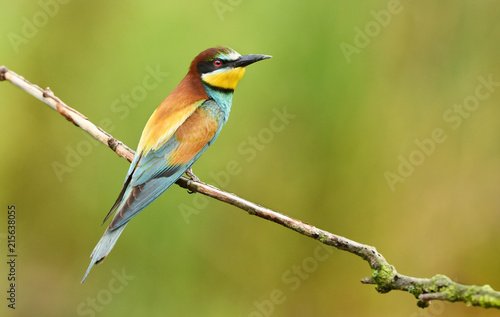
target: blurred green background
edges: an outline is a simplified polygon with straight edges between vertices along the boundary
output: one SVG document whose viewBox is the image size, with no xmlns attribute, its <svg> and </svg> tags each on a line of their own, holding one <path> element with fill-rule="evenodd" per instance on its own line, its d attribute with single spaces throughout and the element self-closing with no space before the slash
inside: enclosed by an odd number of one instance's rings
<svg viewBox="0 0 500 317">
<path fill-rule="evenodd" d="M 401 274 L 428 278 L 440 272 L 464 284 L 488 284 L 500 290 L 500 123 L 499 3 L 494 1 L 365 1 L 251 1 L 233 0 L 199 1 L 39 1 L 2 1 L 0 63 L 42 87 L 50 87 L 60 98 L 98 124 L 107 118 L 111 134 L 135 149 L 142 129 L 152 112 L 184 76 L 192 59 L 202 50 L 217 45 L 229 46 L 243 54 L 271 54 L 274 58 L 249 67 L 234 96 L 231 117 L 217 141 L 193 167 L 200 179 L 260 204 L 332 232 L 376 247 Z M 368 264 L 355 256 L 338 250 L 328 254 L 318 242 L 217 201 L 186 193 L 175 185 L 131 222 L 107 260 L 93 269 L 85 284 L 80 284 L 92 250 L 105 229 L 99 226 L 118 194 L 129 165 L 103 145 L 95 144 L 82 132 L 44 104 L 5 81 L 0 84 L 1 113 L 0 118 L 1 157 L 0 194 L 3 210 L 0 215 L 2 316 L 82 316 L 495 316 L 497 311 L 435 301 L 428 310 L 419 309 L 413 296 L 398 291 L 380 296 L 372 286 L 362 285 L 360 279 L 371 274 Z M 17 310 L 7 309 L 6 218 L 9 204 L 15 204 L 17 212 Z M 271 130 L 271 120 L 284 111 L 291 117 L 278 129 Z M 223 179 L 228 163 L 239 166 L 234 172 Z M 430 141 L 436 128 L 442 142 Z M 64 172 L 55 173 L 54 165 L 67 166 Z M 156 87 L 145 89 L 144 80 Z"/>
</svg>

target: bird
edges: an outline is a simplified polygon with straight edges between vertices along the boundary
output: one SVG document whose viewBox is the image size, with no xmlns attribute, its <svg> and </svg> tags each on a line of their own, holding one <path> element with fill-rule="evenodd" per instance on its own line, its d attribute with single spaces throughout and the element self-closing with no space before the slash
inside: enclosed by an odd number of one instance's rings
<svg viewBox="0 0 500 317">
<path fill-rule="evenodd" d="M 184 174 L 193 180 L 200 181 L 192 171 L 191 167 L 205 151 L 217 138 L 223 126 L 227 122 L 230 112 L 234 90 L 245 73 L 245 67 L 256 62 L 270 58 L 270 55 L 241 55 L 229 47 L 220 46 L 207 49 L 196 56 L 191 63 L 187 74 L 153 113 L 146 124 L 124 182 L 121 192 L 105 218 L 103 224 L 114 214 L 112 219 L 90 256 L 91 262 L 81 282 L 84 283 L 93 266 L 102 262 L 110 252 L 130 220 L 162 194 Z"/>
</svg>

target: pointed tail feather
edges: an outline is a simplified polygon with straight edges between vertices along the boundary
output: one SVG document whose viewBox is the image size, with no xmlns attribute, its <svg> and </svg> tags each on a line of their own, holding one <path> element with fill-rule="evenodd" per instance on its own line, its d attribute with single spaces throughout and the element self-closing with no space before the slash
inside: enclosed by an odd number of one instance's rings
<svg viewBox="0 0 500 317">
<path fill-rule="evenodd" d="M 125 223 L 124 225 L 116 229 L 110 231 L 106 230 L 106 231 L 94 249 L 91 255 L 91 261 L 89 266 L 81 282 L 83 284 L 94 264 L 99 264 L 110 252 L 113 248 L 120 235 L 127 225 Z"/>
</svg>

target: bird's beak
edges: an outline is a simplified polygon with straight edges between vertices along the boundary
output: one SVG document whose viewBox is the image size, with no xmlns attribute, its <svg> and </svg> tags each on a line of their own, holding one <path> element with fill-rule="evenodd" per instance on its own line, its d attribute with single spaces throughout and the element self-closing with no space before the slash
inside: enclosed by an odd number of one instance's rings
<svg viewBox="0 0 500 317">
<path fill-rule="evenodd" d="M 249 65 L 258 61 L 268 59 L 272 57 L 273 56 L 267 55 L 257 55 L 251 54 L 253 55 L 245 55 L 240 57 L 240 58 L 233 62 L 233 67 L 245 67 Z"/>
</svg>

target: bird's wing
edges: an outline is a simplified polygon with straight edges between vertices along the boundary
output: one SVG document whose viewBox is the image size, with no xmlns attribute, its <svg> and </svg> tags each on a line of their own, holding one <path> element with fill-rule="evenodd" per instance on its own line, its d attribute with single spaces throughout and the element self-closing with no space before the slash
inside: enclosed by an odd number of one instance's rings
<svg viewBox="0 0 500 317">
<path fill-rule="evenodd" d="M 130 165 L 123 187 L 118 197 L 103 221 L 102 224 L 116 211 L 122 201 L 140 161 L 149 154 L 150 159 L 155 156 L 157 148 L 162 146 L 166 141 L 170 139 L 178 127 L 184 123 L 205 100 L 200 100 L 187 105 L 174 105 L 167 97 L 154 112 L 149 119 L 143 131 L 133 160 Z M 162 151 L 166 151 L 165 146 Z"/>
<path fill-rule="evenodd" d="M 198 158 L 202 154 L 217 135 L 220 130 L 220 118 L 213 110 L 215 102 L 211 100 L 205 100 L 201 104 L 177 126 L 169 138 L 164 141 L 160 140 L 144 143 L 142 147 L 150 149 L 138 151 L 128 174 L 121 193 L 108 216 L 115 210 L 117 211 L 108 229 L 113 230 L 125 224 L 134 216 L 170 187 Z M 140 144 L 143 142 L 142 137 Z"/>
</svg>

